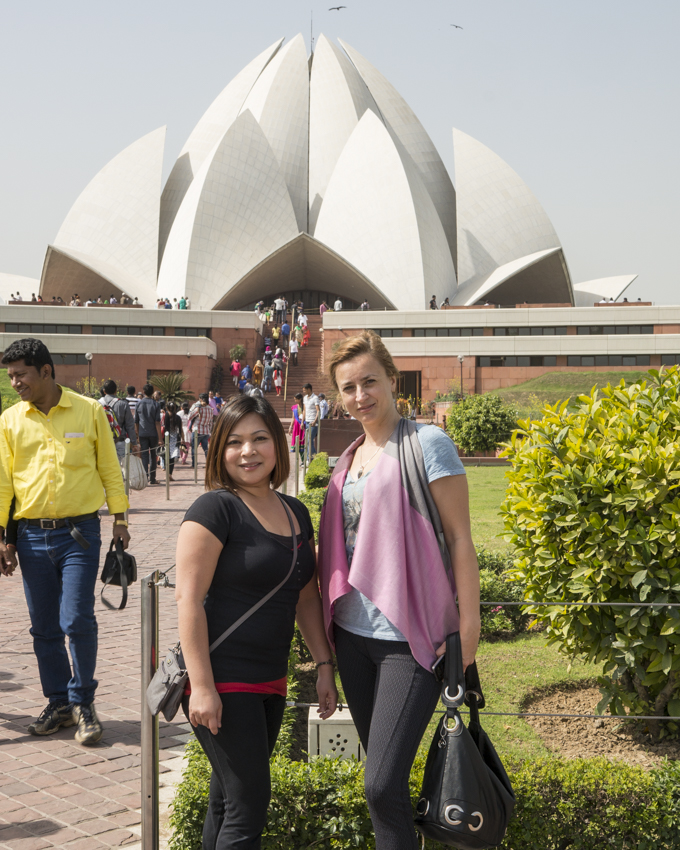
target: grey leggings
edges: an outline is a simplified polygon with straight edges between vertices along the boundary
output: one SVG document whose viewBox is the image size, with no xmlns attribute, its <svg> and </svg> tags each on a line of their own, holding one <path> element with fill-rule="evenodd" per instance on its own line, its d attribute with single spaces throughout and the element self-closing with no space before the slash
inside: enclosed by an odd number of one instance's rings
<svg viewBox="0 0 680 850">
<path fill-rule="evenodd" d="M 347 702 L 367 756 L 365 766 L 365 789 L 376 840 L 376 850 L 418 850 L 419 844 L 413 823 L 413 814 L 408 785 L 410 771 L 421 740 L 438 702 L 440 687 L 433 674 L 422 667 L 413 658 L 408 643 L 360 637 L 335 625 L 335 638 L 338 667 Z"/>
</svg>

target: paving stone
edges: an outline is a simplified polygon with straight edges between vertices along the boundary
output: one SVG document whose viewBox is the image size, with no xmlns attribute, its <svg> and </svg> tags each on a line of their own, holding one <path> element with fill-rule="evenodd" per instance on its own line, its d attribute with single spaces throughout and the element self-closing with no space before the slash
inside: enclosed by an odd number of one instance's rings
<svg viewBox="0 0 680 850">
<path fill-rule="evenodd" d="M 17 689 L 3 691 L 3 723 L 0 727 L 0 818 L 21 820 L 0 828 L 1 850 L 39 850 L 49 847 L 89 850 L 118 846 L 139 846 L 140 802 L 140 696 L 139 667 L 140 625 L 140 581 L 131 587 L 127 608 L 121 612 L 108 612 L 97 603 L 96 609 L 99 626 L 98 690 L 95 704 L 105 731 L 101 744 L 87 749 L 74 742 L 74 728 L 62 729 L 48 738 L 28 736 L 27 727 L 46 705 L 30 643 L 28 616 L 20 579 L 4 582 L 0 599 L 0 628 L 5 640 L 0 669 Z M 191 468 L 179 468 L 169 502 L 165 501 L 165 488 L 152 488 L 132 495 L 130 522 L 132 536 L 131 551 L 137 557 L 140 578 L 155 569 L 170 566 L 176 535 L 186 509 L 203 491 L 202 485 L 194 486 Z M 160 758 L 162 763 L 181 754 L 189 729 L 181 715 L 176 723 L 160 723 Z M 177 619 L 172 590 L 159 590 L 160 650 L 176 641 Z M 83 834 L 83 824 L 95 821 L 109 825 L 103 832 Z"/>
</svg>

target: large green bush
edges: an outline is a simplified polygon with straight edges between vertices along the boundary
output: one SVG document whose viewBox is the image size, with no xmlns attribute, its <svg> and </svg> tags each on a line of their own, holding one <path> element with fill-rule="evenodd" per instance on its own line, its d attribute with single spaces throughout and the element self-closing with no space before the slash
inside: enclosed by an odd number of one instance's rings
<svg viewBox="0 0 680 850">
<path fill-rule="evenodd" d="M 547 406 L 543 420 L 522 423 L 506 453 L 513 463 L 507 495 L 501 509 L 517 557 L 514 576 L 526 584 L 528 598 L 539 601 L 658 603 L 680 601 L 680 496 L 680 372 L 675 367 L 666 373 L 651 372 L 648 381 L 626 387 L 624 383 L 579 397 L 577 407 Z M 680 611 L 669 608 L 648 608 L 641 605 L 628 608 L 528 608 L 546 628 L 549 639 L 568 655 L 604 663 L 602 710 L 659 716 L 680 715 Z M 654 732 L 677 731 L 676 723 L 652 723 Z"/>
<path fill-rule="evenodd" d="M 515 409 L 504 403 L 499 396 L 491 394 L 465 396 L 447 412 L 447 431 L 456 444 L 466 453 L 493 451 L 502 443 L 508 440 L 517 424 L 517 415 Z"/>
<path fill-rule="evenodd" d="M 604 759 L 574 760 L 547 758 L 509 766 L 509 772 L 517 797 L 517 806 L 501 850 L 632 850 L 666 850 L 680 845 L 680 768 L 672 762 L 650 771 Z M 309 763 L 292 761 L 277 755 L 272 761 L 272 796 L 268 823 L 262 841 L 263 850 L 342 850 L 353 847 L 375 850 L 374 838 L 363 789 L 363 767 L 355 761 L 318 758 Z M 174 802 L 170 822 L 174 830 L 170 850 L 201 850 L 201 827 L 206 813 L 209 768 L 200 747 L 191 742 L 187 751 L 188 764 Z M 419 795 L 426 755 L 418 755 L 409 781 L 414 807 Z M 442 846 L 427 841 L 428 850 Z"/>
</svg>

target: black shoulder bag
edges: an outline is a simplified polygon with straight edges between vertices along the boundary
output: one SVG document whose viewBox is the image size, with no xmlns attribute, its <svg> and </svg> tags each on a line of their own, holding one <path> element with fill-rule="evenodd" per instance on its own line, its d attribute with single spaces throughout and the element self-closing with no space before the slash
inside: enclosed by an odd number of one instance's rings
<svg viewBox="0 0 680 850">
<path fill-rule="evenodd" d="M 166 657 L 162 659 L 147 689 L 146 696 L 147 704 L 152 714 L 156 715 L 162 712 L 167 722 L 172 721 L 178 710 L 182 700 L 188 678 L 188 674 L 179 642 L 168 651 Z M 284 579 L 238 619 L 209 646 L 210 654 L 231 634 L 280 590 L 286 584 L 293 572 L 298 558 L 298 545 L 292 513 L 282 497 L 277 493 L 286 511 L 290 525 L 293 544 L 292 561 L 288 572 Z"/>
<path fill-rule="evenodd" d="M 111 610 L 123 610 L 126 606 L 128 595 L 128 586 L 137 580 L 137 567 L 135 558 L 124 550 L 121 540 L 117 538 L 114 549 L 114 543 L 112 539 L 104 564 L 101 575 L 101 581 L 105 583 L 101 593 L 101 600 L 104 605 Z M 122 587 L 122 596 L 121 603 L 117 608 L 104 597 L 104 592 L 109 585 Z"/>
<path fill-rule="evenodd" d="M 485 704 L 475 663 L 469 666 L 464 675 L 459 632 L 448 636 L 441 700 L 448 710 L 442 715 L 428 754 L 420 799 L 416 808 L 415 826 L 423 837 L 460 850 L 485 850 L 502 844 L 515 803 L 515 797 L 509 778 L 490 740 L 479 723 L 479 711 Z M 458 710 L 464 703 L 470 707 L 470 721 L 466 729 Z"/>
</svg>

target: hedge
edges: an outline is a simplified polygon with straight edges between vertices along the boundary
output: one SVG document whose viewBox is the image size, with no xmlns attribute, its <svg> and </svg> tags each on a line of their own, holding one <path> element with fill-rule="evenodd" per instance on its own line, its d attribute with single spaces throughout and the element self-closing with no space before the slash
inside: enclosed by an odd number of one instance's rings
<svg viewBox="0 0 680 850">
<path fill-rule="evenodd" d="M 651 770 L 601 758 L 568 760 L 556 756 L 507 765 L 517 797 L 517 807 L 501 850 L 667 850 L 680 845 L 680 767 L 671 761 Z M 375 850 L 373 832 L 363 792 L 363 766 L 354 760 L 337 760 L 330 757 L 313 759 L 310 763 L 291 761 L 279 754 L 272 759 L 272 802 L 262 844 L 263 850 L 309 850 L 342 850 L 353 847 Z M 192 739 L 187 748 L 187 766 L 173 806 L 170 822 L 173 831 L 169 850 L 201 850 L 201 829 L 207 806 L 209 767 L 200 747 Z M 417 757 L 409 784 L 414 807 L 419 795 L 425 760 L 424 752 Z M 442 846 L 428 841 L 427 850 L 434 850 Z"/>
<path fill-rule="evenodd" d="M 331 473 L 328 462 L 328 454 L 324 452 L 320 452 L 311 461 L 307 469 L 304 481 L 306 489 L 309 490 L 327 487 L 330 481 Z"/>
</svg>

